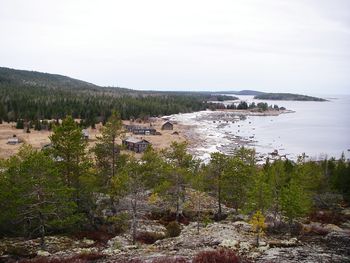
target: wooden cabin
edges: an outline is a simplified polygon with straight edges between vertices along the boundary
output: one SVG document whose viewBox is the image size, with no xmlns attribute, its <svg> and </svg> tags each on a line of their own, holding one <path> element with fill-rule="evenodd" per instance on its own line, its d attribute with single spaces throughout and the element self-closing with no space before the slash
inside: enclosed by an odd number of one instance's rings
<svg viewBox="0 0 350 263">
<path fill-rule="evenodd" d="M 161 128 L 163 130 L 173 130 L 173 124 L 170 122 L 168 121 L 164 123 Z"/>
<path fill-rule="evenodd" d="M 152 128 L 143 127 L 139 127 L 132 130 L 133 134 L 149 135 L 155 135 L 156 133 L 156 129 Z"/>
<path fill-rule="evenodd" d="M 7 143 L 7 144 L 14 145 L 21 143 L 20 142 L 19 138 L 15 136 L 14 136 L 10 138 L 8 138 Z"/>
<path fill-rule="evenodd" d="M 146 149 L 150 144 L 151 143 L 146 140 L 131 137 L 123 140 L 122 141 L 122 145 L 126 147 L 129 150 L 133 151 L 137 153 L 140 153 L 146 150 Z"/>
<path fill-rule="evenodd" d="M 133 125 L 125 125 L 125 129 L 134 134 L 143 135 L 155 135 L 156 133 L 156 129 L 152 128 L 139 126 Z"/>
<path fill-rule="evenodd" d="M 83 129 L 82 132 L 84 139 L 88 140 L 89 138 L 89 133 L 87 129 Z"/>
</svg>

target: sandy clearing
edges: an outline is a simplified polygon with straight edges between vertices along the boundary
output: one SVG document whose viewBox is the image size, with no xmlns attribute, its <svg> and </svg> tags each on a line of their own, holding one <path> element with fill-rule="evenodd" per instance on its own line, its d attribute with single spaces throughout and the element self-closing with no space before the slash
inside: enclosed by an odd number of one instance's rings
<svg viewBox="0 0 350 263">
<path fill-rule="evenodd" d="M 35 131 L 32 129 L 30 133 L 26 133 L 25 130 L 15 128 L 15 123 L 4 123 L 0 125 L 0 158 L 7 158 L 17 153 L 21 146 L 25 143 L 31 145 L 36 149 L 41 149 L 46 144 L 50 143 L 49 136 L 53 133 L 49 131 Z M 162 134 L 160 135 L 134 135 L 131 133 L 124 133 L 121 137 L 133 137 L 146 139 L 152 144 L 155 149 L 159 150 L 170 146 L 172 141 L 181 142 L 186 141 L 186 134 L 189 130 L 189 126 L 174 123 L 174 130 L 161 130 L 161 127 L 164 122 L 163 119 L 158 118 L 149 123 L 135 123 L 128 121 L 123 121 L 124 124 L 132 124 L 146 127 L 150 127 L 150 125 Z M 93 147 L 97 141 L 97 137 L 101 135 L 100 128 L 101 130 L 102 125 L 98 124 L 95 129 L 89 128 L 89 148 Z M 6 141 L 14 135 L 15 135 L 23 142 L 16 145 L 8 145 Z M 121 144 L 121 138 L 117 141 Z M 178 132 L 178 135 L 172 133 Z"/>
</svg>

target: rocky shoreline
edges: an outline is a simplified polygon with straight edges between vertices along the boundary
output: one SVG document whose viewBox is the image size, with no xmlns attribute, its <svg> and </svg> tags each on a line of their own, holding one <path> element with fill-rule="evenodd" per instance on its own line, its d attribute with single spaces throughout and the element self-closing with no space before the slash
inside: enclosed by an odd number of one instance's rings
<svg viewBox="0 0 350 263">
<path fill-rule="evenodd" d="M 205 161 L 209 158 L 211 152 L 219 151 L 226 154 L 231 154 L 236 147 L 245 146 L 254 147 L 258 142 L 253 134 L 250 136 L 243 136 L 238 133 L 232 134 L 232 132 L 225 131 L 220 134 L 216 131 L 220 130 L 224 130 L 230 127 L 230 125 L 235 124 L 240 128 L 240 122 L 243 121 L 252 116 L 265 117 L 269 116 L 274 117 L 284 114 L 295 113 L 291 110 L 270 110 L 263 112 L 251 110 L 245 110 L 225 109 L 227 110 L 205 111 L 191 114 L 195 117 L 191 119 L 183 119 L 181 115 L 174 115 L 170 117 L 170 120 L 176 121 L 181 127 L 181 132 L 189 144 L 189 152 L 195 156 Z M 268 155 L 257 152 L 257 158 L 262 161 L 268 157 L 271 159 L 282 157 L 286 155 L 279 155 L 277 151 L 273 151 Z M 255 129 L 253 126 L 252 128 L 253 132 Z"/>
</svg>

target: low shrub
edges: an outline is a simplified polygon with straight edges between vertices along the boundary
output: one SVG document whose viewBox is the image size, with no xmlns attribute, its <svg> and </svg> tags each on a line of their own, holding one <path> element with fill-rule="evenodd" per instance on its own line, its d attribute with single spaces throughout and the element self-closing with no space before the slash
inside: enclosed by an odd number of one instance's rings
<svg viewBox="0 0 350 263">
<path fill-rule="evenodd" d="M 152 263 L 188 263 L 190 262 L 185 259 L 186 258 L 180 257 L 159 257 L 161 258 L 157 258 L 152 261 Z"/>
<path fill-rule="evenodd" d="M 228 215 L 223 213 L 219 214 L 218 213 L 214 214 L 213 220 L 216 221 L 220 221 L 225 220 L 228 216 Z"/>
<path fill-rule="evenodd" d="M 170 237 L 176 237 L 180 235 L 181 231 L 180 224 L 175 221 L 170 222 L 166 227 L 167 231 L 167 236 Z"/>
<path fill-rule="evenodd" d="M 153 209 L 150 213 L 148 213 L 146 217 L 151 220 L 161 220 L 163 217 L 163 219 L 168 217 L 169 213 L 170 215 L 170 210 Z"/>
<path fill-rule="evenodd" d="M 176 213 L 168 211 L 168 212 L 163 215 L 159 220 L 159 223 L 164 225 L 165 226 L 169 223 L 176 220 Z M 190 223 L 189 219 L 182 214 L 180 214 L 179 217 L 179 223 L 186 225 L 188 225 Z"/>
<path fill-rule="evenodd" d="M 319 235 L 324 236 L 328 234 L 329 232 L 330 231 L 321 226 L 317 225 L 312 225 L 310 226 L 304 226 L 303 230 L 303 234 L 306 235 Z"/>
<path fill-rule="evenodd" d="M 95 262 L 106 257 L 106 255 L 99 253 L 81 253 L 83 254 L 79 254 L 66 258 L 45 257 L 39 257 L 29 260 L 22 260 L 18 262 L 22 263 L 86 263 Z"/>
<path fill-rule="evenodd" d="M 95 231 L 84 231 L 76 233 L 75 234 L 74 236 L 79 239 L 83 239 L 85 238 L 93 240 L 99 243 L 103 243 L 104 244 L 113 237 L 114 237 L 114 235 L 107 232 L 107 231 L 102 230 L 99 230 Z"/>
<path fill-rule="evenodd" d="M 335 212 L 337 211 L 326 210 L 323 210 L 319 211 L 313 211 L 309 216 L 309 220 L 315 222 L 319 222 L 325 224 L 340 224 L 346 221 L 346 220 L 342 214 Z"/>
<path fill-rule="evenodd" d="M 127 231 L 129 227 L 129 223 L 130 215 L 127 213 L 120 213 L 120 214 L 108 218 L 108 223 L 113 225 L 113 233 L 116 234 L 121 234 Z"/>
<path fill-rule="evenodd" d="M 270 234 L 274 234 L 289 233 L 290 229 L 290 227 L 288 223 L 281 221 L 276 221 L 276 222 L 269 224 L 267 224 L 266 233 Z"/>
<path fill-rule="evenodd" d="M 26 247 L 22 246 L 10 245 L 11 246 L 7 246 L 5 251 L 4 254 L 8 254 L 9 255 L 13 258 L 18 258 L 16 259 L 24 258 L 28 258 L 33 257 L 33 256 L 30 250 Z"/>
<path fill-rule="evenodd" d="M 218 249 L 216 250 L 212 250 L 202 251 L 197 254 L 194 258 L 192 262 L 193 263 L 246 263 L 251 262 L 246 259 L 238 257 L 232 250 L 228 249 Z"/>
<path fill-rule="evenodd" d="M 85 262 L 95 262 L 97 260 L 102 259 L 106 257 L 104 254 L 96 253 L 82 253 L 84 254 L 79 254 L 74 256 L 68 259 L 70 260 L 66 262 L 78 262 L 76 263 Z"/>
<path fill-rule="evenodd" d="M 204 216 L 203 214 L 202 221 L 202 222 L 205 227 L 214 222 L 209 214 L 205 214 Z"/>
<path fill-rule="evenodd" d="M 136 239 L 139 242 L 145 244 L 152 244 L 156 242 L 156 241 L 164 238 L 165 236 L 163 234 L 154 232 L 141 232 L 137 234 Z"/>
</svg>

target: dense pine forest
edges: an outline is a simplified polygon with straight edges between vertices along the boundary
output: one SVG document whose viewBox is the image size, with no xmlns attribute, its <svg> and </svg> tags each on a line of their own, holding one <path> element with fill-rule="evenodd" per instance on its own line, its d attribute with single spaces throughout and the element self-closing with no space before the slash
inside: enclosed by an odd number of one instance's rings
<svg viewBox="0 0 350 263">
<path fill-rule="evenodd" d="M 47 119 L 62 119 L 68 114 L 76 118 L 84 119 L 86 124 L 91 125 L 100 121 L 105 122 L 110 115 L 113 109 L 117 110 L 121 115 L 122 119 L 139 118 L 203 110 L 209 107 L 216 107 L 210 104 L 210 100 L 222 100 L 235 98 L 230 96 L 212 95 L 210 93 L 178 92 L 166 92 L 136 91 L 122 88 L 106 87 L 101 87 L 85 82 L 59 75 L 19 70 L 15 70 L 6 68 L 0 68 L 0 121 L 33 121 Z"/>
</svg>

